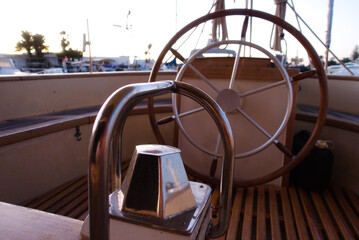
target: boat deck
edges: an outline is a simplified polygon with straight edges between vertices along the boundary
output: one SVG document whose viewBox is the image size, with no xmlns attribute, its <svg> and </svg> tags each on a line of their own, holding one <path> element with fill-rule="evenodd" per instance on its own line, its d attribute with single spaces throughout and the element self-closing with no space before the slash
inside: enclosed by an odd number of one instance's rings
<svg viewBox="0 0 359 240">
<path fill-rule="evenodd" d="M 359 197 L 350 190 L 334 187 L 322 190 L 307 190 L 292 186 L 279 188 L 271 186 L 260 186 L 246 189 L 239 188 L 234 190 L 234 196 L 230 228 L 227 235 L 221 239 L 346 239 L 359 239 Z M 0 124 L 0 146 L 6 145 L 64 129 L 93 122 L 99 107 L 86 109 L 86 111 L 64 112 L 60 114 L 54 114 L 26 119 L 5 122 Z M 84 220 L 88 213 L 87 184 L 87 177 L 79 177 L 57 188 L 38 198 L 23 203 L 23 206 L 73 218 L 73 219 Z M 327 124 L 353 131 L 359 132 L 359 118 L 355 116 L 343 116 L 333 112 L 328 115 Z M 302 107 L 297 113 L 297 119 L 310 121 L 315 118 L 316 113 Z M 219 189 L 215 188 L 212 198 L 213 206 L 213 219 L 216 220 Z M 13 208 L 1 205 L 2 209 L 9 209 L 11 213 Z M 168 101 L 164 105 L 168 112 L 169 107 Z M 11 217 L 5 221 L 11 221 Z M 0 220 L 4 218 L 3 214 Z M 6 218 L 10 216 L 5 214 Z"/>
<path fill-rule="evenodd" d="M 277 188 L 271 185 L 267 186 L 252 187 L 244 189 L 240 188 L 235 189 L 230 226 L 227 235 L 220 239 L 359 239 L 359 198 L 355 193 L 347 189 L 341 189 L 334 187 L 322 190 L 307 190 L 293 186 Z M 74 218 L 84 220 L 88 213 L 87 188 L 87 177 L 80 177 L 69 182 L 34 200 L 23 203 L 24 206 Z M 219 192 L 218 188 L 215 188 L 212 196 L 213 212 L 213 221 L 216 221 Z"/>
</svg>

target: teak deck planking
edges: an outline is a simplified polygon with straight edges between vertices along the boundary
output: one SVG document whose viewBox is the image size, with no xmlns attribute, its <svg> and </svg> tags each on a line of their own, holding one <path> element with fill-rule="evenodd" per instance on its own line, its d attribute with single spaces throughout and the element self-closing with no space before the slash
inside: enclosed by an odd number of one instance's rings
<svg viewBox="0 0 359 240">
<path fill-rule="evenodd" d="M 308 190 L 293 186 L 278 188 L 272 185 L 266 186 L 261 185 L 257 187 L 243 188 L 238 188 L 234 190 L 230 225 L 227 235 L 219 239 L 359 239 L 359 198 L 355 193 L 347 189 L 341 189 L 334 187 L 321 190 Z M 39 209 L 81 220 L 84 220 L 88 213 L 87 196 L 87 181 L 86 177 L 81 177 L 69 182 L 46 194 L 41 197 L 29 202 L 24 203 L 25 206 Z M 213 216 L 213 222 L 216 223 L 218 211 L 219 188 L 215 187 L 211 198 L 213 206 L 212 212 Z"/>
</svg>

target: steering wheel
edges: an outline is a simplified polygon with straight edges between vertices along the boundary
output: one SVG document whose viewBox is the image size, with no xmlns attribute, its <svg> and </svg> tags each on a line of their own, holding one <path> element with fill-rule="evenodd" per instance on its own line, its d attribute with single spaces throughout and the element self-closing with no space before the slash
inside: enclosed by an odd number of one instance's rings
<svg viewBox="0 0 359 240">
<path fill-rule="evenodd" d="M 289 119 L 293 101 L 293 93 L 291 83 L 288 74 L 278 59 L 265 49 L 255 44 L 243 41 L 233 41 L 220 41 L 209 45 L 190 56 L 177 75 L 176 81 L 181 81 L 187 68 L 195 69 L 192 64 L 192 63 L 196 58 L 210 49 L 223 45 L 227 46 L 231 44 L 239 45 L 239 48 L 243 46 L 248 46 L 259 50 L 267 55 L 274 63 L 279 70 L 283 78 L 283 80 L 278 83 L 272 84 L 243 93 L 239 93 L 234 89 L 235 73 L 232 74 L 228 88 L 220 90 L 215 86 L 211 84 L 205 76 L 201 75 L 204 81 L 209 83 L 212 88 L 217 92 L 216 101 L 220 105 L 227 115 L 235 111 L 242 114 L 250 122 L 267 136 L 268 140 L 261 145 L 249 151 L 236 153 L 235 159 L 252 155 L 266 148 L 277 139 L 284 129 Z M 269 133 L 247 114 L 243 110 L 241 106 L 241 98 L 242 98 L 270 89 L 281 84 L 285 84 L 287 88 L 287 104 L 284 117 L 279 127 L 273 135 Z M 178 111 L 177 97 L 173 96 L 172 101 L 175 119 L 184 136 L 195 146 L 202 151 L 212 156 L 223 157 L 220 153 L 204 148 L 193 139 L 183 126 Z M 181 116 L 189 114 L 188 111 Z M 236 60 L 239 60 L 238 54 Z M 201 107 L 198 111 L 203 109 Z"/>
<path fill-rule="evenodd" d="M 177 74 L 176 81 L 181 81 L 186 70 L 190 69 L 198 76 L 216 93 L 214 97 L 218 103 L 227 114 L 237 113 L 249 121 L 252 125 L 266 136 L 267 140 L 250 150 L 236 153 L 235 157 L 240 158 L 250 156 L 262 151 L 269 146 L 274 144 L 278 149 L 291 159 L 291 160 L 272 172 L 256 178 L 248 180 L 234 180 L 235 186 L 248 186 L 261 184 L 272 180 L 281 176 L 299 164 L 309 152 L 315 143 L 325 122 L 327 109 L 328 99 L 327 81 L 325 72 L 318 56 L 314 49 L 305 37 L 291 25 L 279 18 L 269 14 L 255 10 L 243 9 L 229 9 L 208 14 L 190 23 L 182 29 L 169 41 L 160 54 L 151 72 L 149 81 L 153 82 L 157 80 L 157 76 L 165 56 L 171 53 L 177 58 L 181 60 L 184 64 L 181 69 Z M 308 71 L 290 78 L 285 70 L 279 60 L 268 51 L 258 45 L 245 41 L 245 37 L 247 29 L 249 17 L 261 19 L 276 25 L 291 34 L 304 48 L 307 52 L 316 70 Z M 293 92 L 291 83 L 314 75 L 315 73 L 317 77 L 320 91 L 320 106 L 317 120 L 311 135 L 307 142 L 302 149 L 296 156 L 278 140 L 278 136 L 282 133 L 286 126 L 291 112 L 293 108 Z M 219 18 L 223 18 L 229 16 L 240 16 L 245 17 L 243 24 L 240 40 L 224 40 L 213 43 L 191 55 L 188 59 L 184 58 L 175 47 L 178 40 L 184 35 L 188 35 L 202 24 Z M 248 46 L 262 53 L 272 61 L 280 73 L 282 80 L 245 92 L 240 92 L 235 88 L 236 78 L 240 62 L 240 53 L 242 46 Z M 287 97 L 284 117 L 274 133 L 270 133 L 255 120 L 244 111 L 241 105 L 241 99 L 282 85 L 286 85 Z M 193 63 L 197 58 L 213 48 L 227 47 L 234 44 L 238 50 L 233 65 L 231 77 L 227 88 L 223 89 L 219 89 L 197 69 Z M 175 119 L 183 135 L 196 147 L 202 151 L 217 158 L 222 156 L 218 152 L 206 148 L 197 143 L 188 133 L 182 123 L 181 117 L 201 111 L 201 109 L 194 109 L 180 114 L 177 107 L 177 98 L 173 96 L 172 103 L 174 116 L 157 121 L 154 112 L 153 99 L 148 99 L 148 106 L 151 125 L 158 141 L 163 144 L 164 141 L 159 130 L 158 125 L 173 119 Z M 211 177 L 201 174 L 187 165 L 186 166 L 189 172 L 199 178 L 207 181 L 211 181 Z"/>
</svg>

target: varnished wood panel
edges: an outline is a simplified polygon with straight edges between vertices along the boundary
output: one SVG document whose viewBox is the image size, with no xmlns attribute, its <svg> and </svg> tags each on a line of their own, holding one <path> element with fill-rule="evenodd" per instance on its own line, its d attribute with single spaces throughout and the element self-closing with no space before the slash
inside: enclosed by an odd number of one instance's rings
<svg viewBox="0 0 359 240">
<path fill-rule="evenodd" d="M 236 77 L 237 79 L 256 80 L 278 80 L 278 77 L 281 76 L 279 70 L 271 65 L 270 59 L 262 58 L 240 58 L 239 66 Z M 207 78 L 216 79 L 230 79 L 234 62 L 234 58 L 228 58 L 214 57 L 212 58 L 199 58 L 195 60 L 192 64 L 197 70 Z M 186 77 L 195 78 L 200 77 L 188 67 L 183 75 Z M 287 69 L 289 75 L 297 74 L 299 70 L 295 69 Z"/>
</svg>

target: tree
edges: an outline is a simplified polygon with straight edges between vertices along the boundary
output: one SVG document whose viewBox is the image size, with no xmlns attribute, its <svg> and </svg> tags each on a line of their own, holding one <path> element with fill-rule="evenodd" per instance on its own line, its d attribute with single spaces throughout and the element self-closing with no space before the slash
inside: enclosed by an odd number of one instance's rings
<svg viewBox="0 0 359 240">
<path fill-rule="evenodd" d="M 61 31 L 60 34 L 62 37 L 61 43 L 61 47 L 63 52 L 66 52 L 66 48 L 69 47 L 70 43 L 68 39 L 68 34 L 67 36 L 66 31 Z"/>
<path fill-rule="evenodd" d="M 341 61 L 344 63 L 346 63 L 351 62 L 350 58 L 346 57 L 345 59 L 344 57 Z"/>
<path fill-rule="evenodd" d="M 39 34 L 35 34 L 34 36 L 33 34 L 33 49 L 35 50 L 35 54 L 38 60 L 39 61 L 43 61 L 44 52 L 42 51 L 47 50 L 48 50 L 48 46 L 45 45 L 45 37 L 43 35 Z"/>
<path fill-rule="evenodd" d="M 328 66 L 334 65 L 338 65 L 338 63 L 334 60 L 336 59 L 332 58 L 328 61 Z"/>
<path fill-rule="evenodd" d="M 27 31 L 22 31 L 21 36 L 22 38 L 23 39 L 18 42 L 17 43 L 15 49 L 19 52 L 23 50 L 27 50 L 26 51 L 30 59 L 32 56 L 32 55 L 31 51 L 33 47 L 33 42 L 32 33 Z"/>
<path fill-rule="evenodd" d="M 146 58 L 146 62 L 149 62 L 150 60 L 150 51 L 152 47 L 152 46 L 151 42 L 149 45 L 148 43 L 147 50 L 145 52 Z"/>
<path fill-rule="evenodd" d="M 45 38 L 42 34 L 37 34 L 33 35 L 31 32 L 27 31 L 22 31 L 22 40 L 18 41 L 15 47 L 16 51 L 19 51 L 26 50 L 27 53 L 30 59 L 32 59 L 32 52 L 34 49 L 36 55 L 38 59 L 38 61 L 43 61 L 44 52 L 43 51 L 48 49 L 48 46 L 45 45 Z"/>
<path fill-rule="evenodd" d="M 352 60 L 354 61 L 359 58 L 359 47 L 357 44 L 354 48 L 354 49 L 351 56 Z"/>
<path fill-rule="evenodd" d="M 66 51 L 66 56 L 71 59 L 79 59 L 83 57 L 83 53 L 82 52 L 78 50 L 74 50 L 71 48 L 70 47 L 68 51 Z"/>
<path fill-rule="evenodd" d="M 79 59 L 83 57 L 83 53 L 82 52 L 78 50 L 74 50 L 70 47 L 70 43 L 68 34 L 66 34 L 66 31 L 61 31 L 60 34 L 62 36 L 61 43 L 62 52 L 58 53 L 57 54 L 58 57 L 62 59 L 63 59 L 66 57 L 70 59 Z"/>
</svg>

